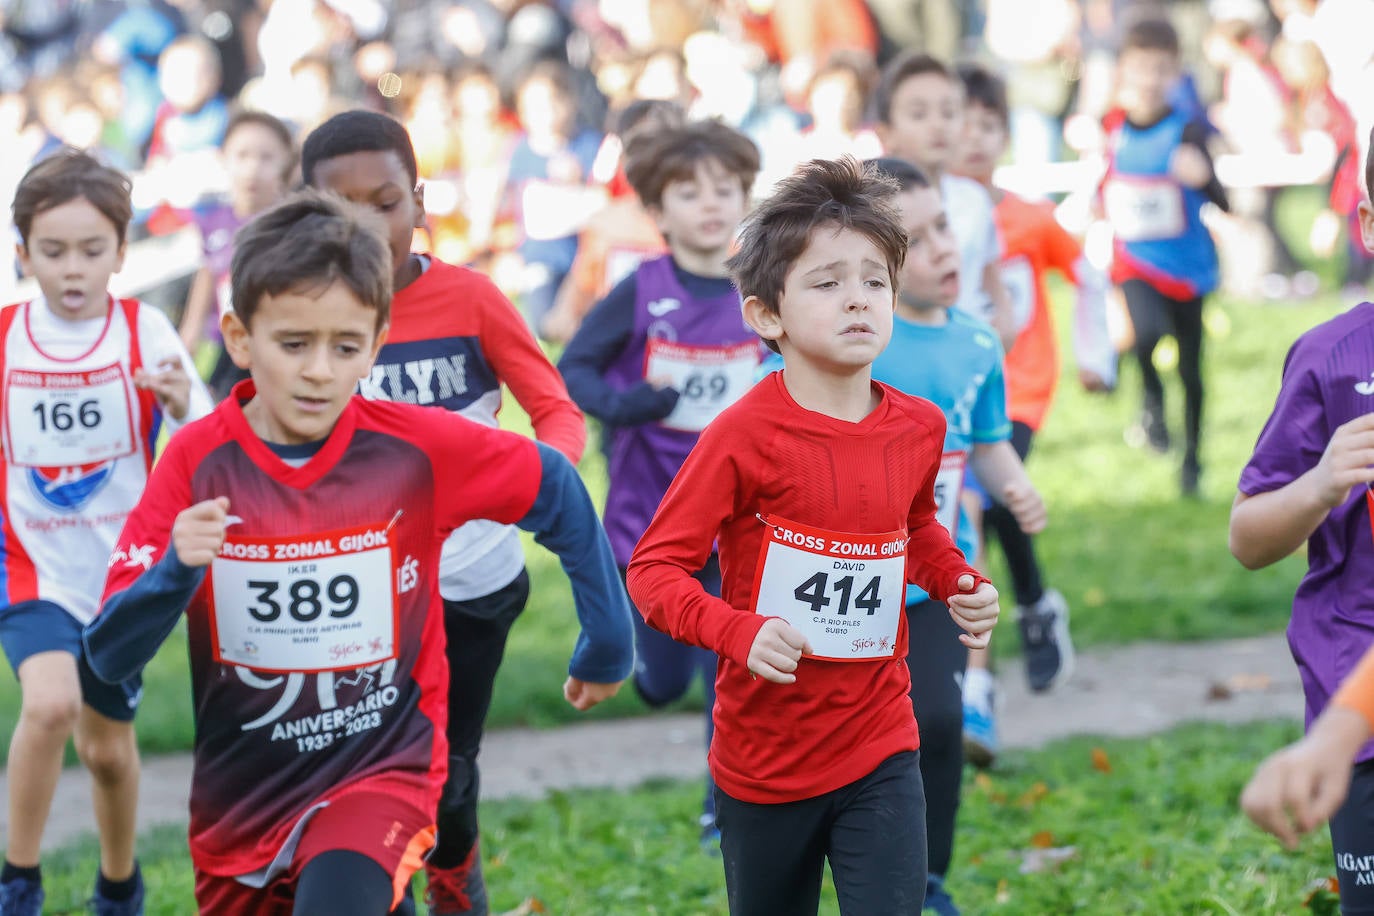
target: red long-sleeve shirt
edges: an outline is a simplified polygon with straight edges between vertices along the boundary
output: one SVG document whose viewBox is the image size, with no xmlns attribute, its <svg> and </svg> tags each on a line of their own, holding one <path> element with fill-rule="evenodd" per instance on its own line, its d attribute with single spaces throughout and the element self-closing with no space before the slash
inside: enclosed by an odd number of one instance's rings
<svg viewBox="0 0 1374 916">
<path fill-rule="evenodd" d="M 935 518 L 934 486 L 945 436 L 945 420 L 935 405 L 874 382 L 881 403 L 860 423 L 847 422 L 801 408 L 788 393 L 779 373 L 773 373 L 708 426 L 672 484 L 632 558 L 627 579 L 631 597 L 650 625 L 681 641 L 715 650 L 720 656 L 710 764 L 715 781 L 732 797 L 755 803 L 781 803 L 820 795 L 862 778 L 890 755 L 920 746 L 911 704 L 905 615 L 898 612 L 895 649 L 889 657 L 858 662 L 802 658 L 791 686 L 753 679 L 746 666 L 750 648 L 770 609 L 751 610 L 767 528 L 759 516 L 832 532 L 867 535 L 906 531 L 906 579 L 941 599 L 955 592 L 960 575 L 977 576 Z M 723 577 L 722 598 L 709 596 L 690 574 L 702 567 L 717 540 Z"/>
</svg>

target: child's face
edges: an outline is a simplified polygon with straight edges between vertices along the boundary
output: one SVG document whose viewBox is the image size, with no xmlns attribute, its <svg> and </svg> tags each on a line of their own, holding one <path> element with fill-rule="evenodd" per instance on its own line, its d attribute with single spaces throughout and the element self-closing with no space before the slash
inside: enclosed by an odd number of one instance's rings
<svg viewBox="0 0 1374 916">
<path fill-rule="evenodd" d="M 843 71 L 836 71 L 816 80 L 809 91 L 807 106 L 816 125 L 832 129 L 854 130 L 861 119 L 864 100 L 853 74 Z"/>
<path fill-rule="evenodd" d="M 739 177 L 727 171 L 716 160 L 704 160 L 697 164 L 695 175 L 690 179 L 669 181 L 663 189 L 661 205 L 650 210 L 659 228 L 674 249 L 683 248 L 695 252 L 726 252 L 745 211 L 745 197 Z"/>
<path fill-rule="evenodd" d="M 997 113 L 979 104 L 971 104 L 967 106 L 964 126 L 958 155 L 953 165 L 953 170 L 982 182 L 990 181 L 993 171 L 1005 152 L 1008 141 L 1007 130 Z"/>
<path fill-rule="evenodd" d="M 409 261 L 414 230 L 424 226 L 423 189 L 413 184 L 398 154 L 391 150 L 350 153 L 318 162 L 314 168 L 313 183 L 316 187 L 332 191 L 357 204 L 370 207 L 383 217 L 387 225 L 394 273 L 400 275 Z"/>
<path fill-rule="evenodd" d="M 171 49 L 165 53 L 158 66 L 158 83 L 164 97 L 173 108 L 180 112 L 196 112 L 219 90 L 219 80 L 213 63 L 202 49 L 188 46 Z"/>
<path fill-rule="evenodd" d="M 495 121 L 500 114 L 500 98 L 499 91 L 494 83 L 482 76 L 472 76 L 461 81 L 454 89 L 454 105 L 458 118 L 462 120 L 485 122 Z"/>
<path fill-rule="evenodd" d="M 1118 102 L 1129 118 L 1138 122 L 1148 121 L 1159 116 L 1166 109 L 1168 93 L 1179 76 L 1178 61 L 1174 55 L 1164 50 L 1140 48 L 1128 48 L 1121 53 L 1118 62 Z"/>
<path fill-rule="evenodd" d="M 386 333 L 376 331 L 377 311 L 364 305 L 347 285 L 337 280 L 322 290 L 308 287 L 261 299 L 251 319 L 251 330 L 231 310 L 221 321 L 226 348 L 237 366 L 250 371 L 258 394 L 244 411 L 254 431 L 269 442 L 291 445 L 317 441 L 327 437 L 353 394 L 359 380 L 369 373 Z"/>
<path fill-rule="evenodd" d="M 888 123 L 879 125 L 879 134 L 887 154 L 909 161 L 924 169 L 941 172 L 948 168 L 961 134 L 963 118 L 962 90 L 940 73 L 926 73 L 908 78 L 899 84 L 893 96 Z"/>
<path fill-rule="evenodd" d="M 897 195 L 894 202 L 908 236 L 908 250 L 900 275 L 899 301 L 902 306 L 920 312 L 952 307 L 959 296 L 959 267 L 958 246 L 950 227 L 942 198 L 937 189 L 914 187 Z"/>
<path fill-rule="evenodd" d="M 571 101 L 563 90 L 547 79 L 533 79 L 521 86 L 516 101 L 517 115 L 523 129 L 529 134 L 544 137 L 568 138 L 575 114 Z"/>
<path fill-rule="evenodd" d="M 230 193 L 236 207 L 247 213 L 257 213 L 269 206 L 285 193 L 291 152 L 283 146 L 279 137 L 264 125 L 249 122 L 241 125 L 225 140 L 222 150 L 223 159 L 230 183 Z"/>
<path fill-rule="evenodd" d="M 27 244 L 20 244 L 16 250 L 25 272 L 35 277 L 47 302 L 54 313 L 70 321 L 101 317 L 107 313 L 109 298 L 107 288 L 111 276 L 122 268 L 126 245 L 120 243 L 116 225 L 86 198 L 79 197 L 36 214 L 33 219 Z"/>
<path fill-rule="evenodd" d="M 851 229 L 832 224 L 814 228 L 808 246 L 788 270 L 777 314 L 765 311 L 755 296 L 745 301 L 745 318 L 761 337 L 776 341 L 788 367 L 804 367 L 823 375 L 847 375 L 872 363 L 891 340 L 895 296 L 885 256 L 870 237 Z"/>
</svg>

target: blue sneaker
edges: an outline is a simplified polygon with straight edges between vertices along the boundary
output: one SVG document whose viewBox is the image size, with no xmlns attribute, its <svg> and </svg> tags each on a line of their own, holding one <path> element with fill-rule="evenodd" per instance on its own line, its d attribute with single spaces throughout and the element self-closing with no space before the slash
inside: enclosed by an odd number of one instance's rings
<svg viewBox="0 0 1374 916">
<path fill-rule="evenodd" d="M 140 870 L 135 866 L 134 878 L 136 882 L 135 892 L 126 900 L 112 900 L 100 894 L 97 883 L 97 889 L 88 903 L 91 912 L 96 916 L 143 916 L 144 908 L 145 889 Z"/>
<path fill-rule="evenodd" d="M 45 895 L 41 881 L 29 881 L 22 878 L 0 884 L 0 913 L 4 916 L 40 916 Z"/>
<path fill-rule="evenodd" d="M 928 876 L 926 893 L 923 911 L 931 911 L 941 916 L 961 916 L 960 911 L 944 888 L 942 876 L 932 874 Z"/>
<path fill-rule="evenodd" d="M 699 821 L 701 830 L 700 837 L 700 845 L 704 852 L 711 856 L 720 856 L 720 831 L 712 814 L 702 814 Z"/>
<path fill-rule="evenodd" d="M 985 702 L 973 701 L 966 697 L 963 704 L 963 747 L 966 761 L 980 769 L 988 769 L 995 761 L 999 749 L 992 698 L 987 696 Z"/>
</svg>

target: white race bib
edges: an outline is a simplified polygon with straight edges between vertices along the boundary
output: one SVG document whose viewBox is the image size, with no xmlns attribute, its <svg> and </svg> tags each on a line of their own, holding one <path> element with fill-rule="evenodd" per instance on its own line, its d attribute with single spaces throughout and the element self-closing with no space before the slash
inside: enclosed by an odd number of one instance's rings
<svg viewBox="0 0 1374 916">
<path fill-rule="evenodd" d="M 1103 189 L 1103 202 L 1105 214 L 1117 238 L 1125 242 L 1173 238 L 1182 235 L 1186 226 L 1182 188 L 1168 177 L 1127 177 L 1116 175 L 1107 180 Z"/>
<path fill-rule="evenodd" d="M 666 427 L 698 433 L 726 408 L 743 396 L 753 386 L 760 357 L 758 343 L 751 341 L 727 347 L 685 345 L 652 338 L 646 343 L 645 378 L 667 378 L 681 394 L 674 410 L 660 422 Z"/>
<path fill-rule="evenodd" d="M 287 538 L 228 537 L 211 567 L 214 656 L 217 661 L 267 671 L 308 673 L 352 669 L 393 659 L 397 654 L 397 568 L 387 529 L 381 526 L 361 527 Z"/>
<path fill-rule="evenodd" d="M 965 474 L 966 455 L 965 451 L 951 451 L 942 453 L 940 469 L 937 474 L 935 484 L 936 519 L 949 533 L 952 538 L 957 539 L 957 530 L 961 505 L 962 488 Z"/>
<path fill-rule="evenodd" d="M 767 527 L 755 587 L 754 613 L 783 618 L 807 636 L 815 658 L 834 661 L 863 661 L 891 658 L 895 655 L 898 627 L 904 611 L 907 532 L 903 530 L 874 535 L 829 532 L 777 518 L 761 518 Z"/>
<path fill-rule="evenodd" d="M 12 464 L 37 467 L 65 467 L 99 463 L 135 453 L 134 423 L 128 381 L 122 365 L 116 363 L 98 370 L 61 372 L 10 369 L 6 376 L 5 446 Z"/>
<path fill-rule="evenodd" d="M 1019 334 L 1030 322 L 1034 307 L 1036 292 L 1034 272 L 1030 259 L 1023 255 L 1017 255 L 1004 260 L 1000 265 L 1000 275 L 1011 304 L 1015 332 Z"/>
</svg>

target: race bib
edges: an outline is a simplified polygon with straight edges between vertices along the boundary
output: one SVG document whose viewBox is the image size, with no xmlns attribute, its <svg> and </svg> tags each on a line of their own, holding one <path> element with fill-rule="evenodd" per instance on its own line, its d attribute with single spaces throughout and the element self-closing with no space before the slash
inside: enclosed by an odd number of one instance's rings
<svg viewBox="0 0 1374 916">
<path fill-rule="evenodd" d="M 62 372 L 11 370 L 6 374 L 6 449 L 12 464 L 35 467 L 65 467 L 99 463 L 135 453 L 135 435 L 128 381 L 122 365 L 116 363 L 98 370 Z"/>
<path fill-rule="evenodd" d="M 1000 275 L 1011 304 L 1015 332 L 1019 334 L 1029 324 L 1033 311 L 1036 293 L 1034 273 L 1029 259 L 1021 254 L 1004 260 L 1000 266 Z"/>
<path fill-rule="evenodd" d="M 936 519 L 949 533 L 952 539 L 957 539 L 957 533 L 966 461 L 966 453 L 962 451 L 950 451 L 942 454 L 940 468 L 936 477 L 934 491 L 936 507 Z"/>
<path fill-rule="evenodd" d="M 1179 237 L 1186 227 L 1182 189 L 1177 183 L 1165 177 L 1151 178 L 1114 176 L 1106 182 L 1103 191 L 1103 202 L 1105 214 L 1117 238 L 1124 242 L 1143 241 Z"/>
<path fill-rule="evenodd" d="M 214 656 L 217 661 L 265 671 L 308 673 L 352 669 L 393 659 L 397 654 L 397 567 L 387 527 L 366 526 L 291 538 L 228 537 L 211 566 Z"/>
<path fill-rule="evenodd" d="M 696 346 L 675 343 L 653 338 L 646 345 L 645 378 L 667 378 L 680 395 L 674 410 L 660 422 L 669 428 L 699 433 L 727 407 L 744 395 L 753 385 L 759 361 L 758 343 L 751 341 L 727 347 Z"/>
<path fill-rule="evenodd" d="M 835 533 L 779 519 L 760 517 L 767 527 L 755 585 L 753 612 L 782 618 L 807 636 L 815 658 L 834 661 L 867 661 L 895 656 L 898 627 L 904 610 L 907 533 L 903 530 L 874 535 Z"/>
</svg>

